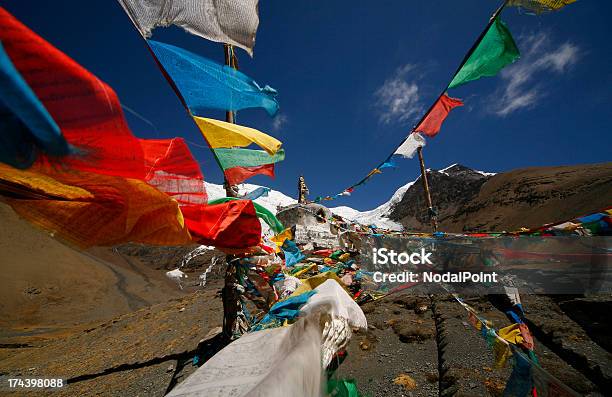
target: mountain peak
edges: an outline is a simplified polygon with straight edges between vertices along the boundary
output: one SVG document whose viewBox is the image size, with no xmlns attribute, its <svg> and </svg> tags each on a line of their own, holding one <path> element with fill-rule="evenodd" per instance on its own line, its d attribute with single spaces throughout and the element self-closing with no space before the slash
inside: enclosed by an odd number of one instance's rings
<svg viewBox="0 0 612 397">
<path fill-rule="evenodd" d="M 348 206 L 342 206 L 329 208 L 334 214 L 353 222 L 369 225 L 374 224 L 379 227 L 395 230 L 401 230 L 402 226 L 398 221 L 403 217 L 396 214 L 403 213 L 402 209 L 407 197 L 412 197 L 418 201 L 422 199 L 422 185 L 419 177 L 415 180 L 407 183 L 396 190 L 387 201 L 372 210 L 360 211 Z M 493 174 L 475 170 L 456 163 L 439 170 L 427 169 L 429 182 L 436 189 L 442 189 L 446 186 L 454 186 L 452 190 L 459 194 L 455 186 L 471 186 L 475 183 L 479 186 Z M 256 199 L 255 201 L 274 213 L 280 208 L 297 203 L 295 199 L 272 189 L 267 196 Z M 225 193 L 223 186 L 206 182 L 209 199 L 224 197 Z M 240 184 L 240 194 L 244 194 L 259 187 L 258 185 L 246 184 Z"/>
</svg>

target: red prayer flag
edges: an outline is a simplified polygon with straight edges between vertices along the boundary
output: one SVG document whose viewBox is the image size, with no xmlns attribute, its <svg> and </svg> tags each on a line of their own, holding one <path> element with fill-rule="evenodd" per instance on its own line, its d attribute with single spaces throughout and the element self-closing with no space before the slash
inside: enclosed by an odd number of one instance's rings
<svg viewBox="0 0 612 397">
<path fill-rule="evenodd" d="M 118 98 L 112 89 L 83 67 L 25 26 L 4 9 L 0 7 L 0 40 L 15 67 L 35 93 L 59 127 L 66 140 L 77 149 L 79 155 L 61 158 L 63 166 L 84 171 L 144 180 L 143 154 L 138 140 L 132 135 L 124 118 Z M 39 163 L 46 163 L 45 159 L 40 159 Z"/>
<path fill-rule="evenodd" d="M 442 124 L 452 109 L 459 106 L 464 106 L 460 99 L 452 98 L 444 94 L 438 99 L 438 100 L 424 119 L 414 130 L 430 137 L 436 136 L 440 129 Z"/>
<path fill-rule="evenodd" d="M 229 168 L 224 171 L 225 176 L 228 183 L 233 185 L 241 183 L 245 180 L 257 174 L 266 175 L 274 179 L 274 164 L 265 164 L 265 165 L 246 167 L 240 167 L 240 166 Z"/>
<path fill-rule="evenodd" d="M 256 246 L 260 243 L 261 229 L 261 224 L 257 216 L 253 203 L 249 200 L 234 200 L 225 203 L 205 206 L 198 205 L 192 206 L 183 206 L 181 210 L 185 216 L 186 225 L 193 236 L 200 244 L 211 245 L 221 248 L 244 248 Z"/>
</svg>

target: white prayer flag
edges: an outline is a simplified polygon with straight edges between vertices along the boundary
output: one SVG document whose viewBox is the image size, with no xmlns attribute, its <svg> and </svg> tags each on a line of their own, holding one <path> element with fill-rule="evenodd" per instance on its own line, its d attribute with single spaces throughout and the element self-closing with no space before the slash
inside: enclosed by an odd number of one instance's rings
<svg viewBox="0 0 612 397">
<path fill-rule="evenodd" d="M 252 55 L 259 21 L 257 8 L 259 0 L 117 0 L 121 5 L 144 37 L 149 38 L 156 27 L 176 25 L 181 27 L 190 33 L 197 35 L 212 41 L 226 43 L 242 48 Z"/>
<path fill-rule="evenodd" d="M 426 142 L 424 137 L 418 133 L 415 132 L 410 134 L 398 149 L 393 153 L 396 155 L 400 155 L 407 158 L 412 158 L 416 152 L 419 147 L 425 146 Z"/>
</svg>

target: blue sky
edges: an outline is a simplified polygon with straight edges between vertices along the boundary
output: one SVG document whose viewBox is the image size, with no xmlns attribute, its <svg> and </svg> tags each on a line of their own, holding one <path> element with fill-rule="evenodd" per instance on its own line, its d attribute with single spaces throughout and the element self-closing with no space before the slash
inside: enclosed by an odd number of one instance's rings
<svg viewBox="0 0 612 397">
<path fill-rule="evenodd" d="M 276 136 L 284 143 L 287 159 L 276 167 L 277 178 L 256 177 L 249 180 L 295 196 L 298 174 L 303 173 L 313 196 L 335 194 L 362 178 L 397 146 L 450 79 L 460 61 L 499 3 L 495 0 L 361 1 L 260 0 L 260 21 L 254 59 L 237 49 L 240 69 L 262 85 L 267 84 L 279 90 L 280 114 L 273 120 L 261 108 L 240 111 L 236 121 Z M 612 62 L 609 16 L 612 10 L 610 2 L 581 0 L 556 13 L 539 16 L 524 15 L 512 7 L 502 12 L 523 57 L 496 77 L 476 81 L 451 91 L 449 95 L 463 99 L 465 106 L 452 111 L 438 136 L 429 140 L 424 152 L 427 167 L 437 169 L 456 163 L 495 173 L 522 167 L 593 163 L 612 160 L 610 145 Z M 140 137 L 186 137 L 209 182 L 221 183 L 222 176 L 199 133 L 155 65 L 140 38 L 118 4 L 111 0 L 67 1 L 4 0 L 3 5 L 20 20 L 113 87 L 122 103 L 154 123 L 155 129 L 127 113 L 133 132 Z M 348 198 L 341 198 L 330 205 L 346 205 L 359 209 L 370 209 L 387 200 L 398 187 L 416 178 L 420 172 L 417 159 L 399 161 L 400 168 L 378 175 Z M 222 46 L 188 34 L 177 28 L 156 29 L 153 39 L 177 45 L 222 63 Z M 223 119 L 223 113 L 212 111 L 206 116 Z"/>
</svg>

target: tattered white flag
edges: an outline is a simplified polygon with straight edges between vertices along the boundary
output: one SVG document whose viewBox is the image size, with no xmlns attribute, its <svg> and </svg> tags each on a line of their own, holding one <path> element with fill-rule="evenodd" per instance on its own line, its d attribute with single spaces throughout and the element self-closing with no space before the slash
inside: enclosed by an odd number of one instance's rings
<svg viewBox="0 0 612 397">
<path fill-rule="evenodd" d="M 259 0 L 117 0 L 121 5 L 144 37 L 149 38 L 156 27 L 176 25 L 181 27 L 190 33 L 197 35 L 212 41 L 230 44 L 242 48 L 252 55 L 259 19 L 257 8 Z"/>
<path fill-rule="evenodd" d="M 418 148 L 425 146 L 426 142 L 424 137 L 418 133 L 415 132 L 410 134 L 398 149 L 393 153 L 396 155 L 400 155 L 407 158 L 413 158 Z"/>
</svg>

